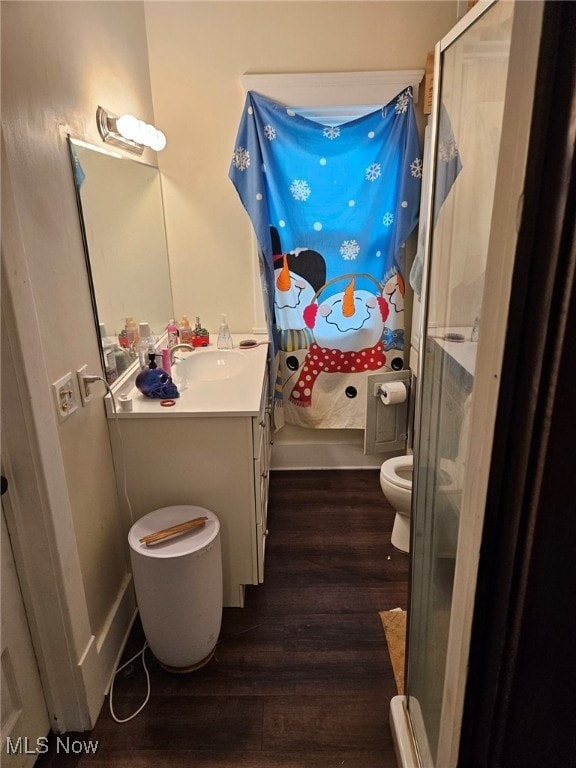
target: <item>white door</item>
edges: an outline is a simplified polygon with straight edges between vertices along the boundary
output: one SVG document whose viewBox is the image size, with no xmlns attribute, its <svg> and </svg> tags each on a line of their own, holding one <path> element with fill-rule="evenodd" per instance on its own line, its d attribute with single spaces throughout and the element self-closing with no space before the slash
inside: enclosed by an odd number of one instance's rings
<svg viewBox="0 0 576 768">
<path fill-rule="evenodd" d="M 1 731 L 2 751 L 0 763 L 7 768 L 28 768 L 34 764 L 38 755 L 47 749 L 46 736 L 50 728 L 49 719 L 22 597 L 12 549 L 3 510 L 2 511 L 1 546 L 1 654 L 0 658 L 1 674 Z"/>
</svg>

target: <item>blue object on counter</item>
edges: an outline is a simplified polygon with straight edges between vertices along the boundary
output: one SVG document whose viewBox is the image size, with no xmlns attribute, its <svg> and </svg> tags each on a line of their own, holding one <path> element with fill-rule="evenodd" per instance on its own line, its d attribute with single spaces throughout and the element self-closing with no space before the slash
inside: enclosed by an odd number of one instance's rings
<svg viewBox="0 0 576 768">
<path fill-rule="evenodd" d="M 141 371 L 136 378 L 135 384 L 139 391 L 147 397 L 160 399 L 175 398 L 179 398 L 179 392 L 170 375 L 160 368 L 148 368 Z"/>
</svg>

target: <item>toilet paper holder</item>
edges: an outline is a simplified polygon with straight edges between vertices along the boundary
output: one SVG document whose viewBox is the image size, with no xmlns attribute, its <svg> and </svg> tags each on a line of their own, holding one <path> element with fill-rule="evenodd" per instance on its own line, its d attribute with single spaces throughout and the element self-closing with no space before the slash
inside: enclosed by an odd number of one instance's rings
<svg viewBox="0 0 576 768">
<path fill-rule="evenodd" d="M 408 400 L 408 385 L 403 381 L 390 381 L 381 383 L 380 388 L 380 399 L 384 406 L 388 407 L 403 404 Z"/>
<path fill-rule="evenodd" d="M 410 379 L 398 379 L 393 381 L 382 381 L 374 383 L 373 388 L 373 396 L 379 398 L 383 394 L 382 389 L 388 384 L 402 384 L 406 389 L 407 399 L 410 393 Z"/>
</svg>

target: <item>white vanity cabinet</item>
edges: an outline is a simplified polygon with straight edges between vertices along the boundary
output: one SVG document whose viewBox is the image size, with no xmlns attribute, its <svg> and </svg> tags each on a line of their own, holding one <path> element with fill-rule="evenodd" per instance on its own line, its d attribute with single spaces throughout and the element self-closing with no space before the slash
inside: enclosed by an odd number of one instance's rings
<svg viewBox="0 0 576 768">
<path fill-rule="evenodd" d="M 259 389 L 246 400 L 246 408 L 198 410 L 199 394 L 195 399 L 193 386 L 183 394 L 174 407 L 161 407 L 158 401 L 143 401 L 137 392 L 134 411 L 130 413 L 119 412 L 117 420 L 110 412 L 109 426 L 114 457 L 119 498 L 130 524 L 152 510 L 169 505 L 188 504 L 204 507 L 215 513 L 220 521 L 223 564 L 224 606 L 243 606 L 245 584 L 257 584 L 263 581 L 271 439 L 270 411 L 265 363 L 261 369 Z M 132 509 L 131 514 L 124 491 L 124 476 L 128 500 Z M 218 391 L 216 382 L 211 389 Z"/>
</svg>

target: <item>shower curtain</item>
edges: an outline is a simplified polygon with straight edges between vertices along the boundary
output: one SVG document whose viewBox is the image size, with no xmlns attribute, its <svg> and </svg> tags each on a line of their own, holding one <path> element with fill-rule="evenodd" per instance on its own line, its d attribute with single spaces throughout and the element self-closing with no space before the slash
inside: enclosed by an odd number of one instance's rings
<svg viewBox="0 0 576 768">
<path fill-rule="evenodd" d="M 259 245 L 267 318 L 274 343 L 276 394 L 282 421 L 306 427 L 325 428 L 364 428 L 367 373 L 377 371 L 403 368 L 405 241 L 417 223 L 423 162 L 414 117 L 412 93 L 409 87 L 386 105 L 344 124 L 324 124 L 300 115 L 299 111 L 252 92 L 248 93 L 228 174 L 251 220 Z"/>
</svg>

